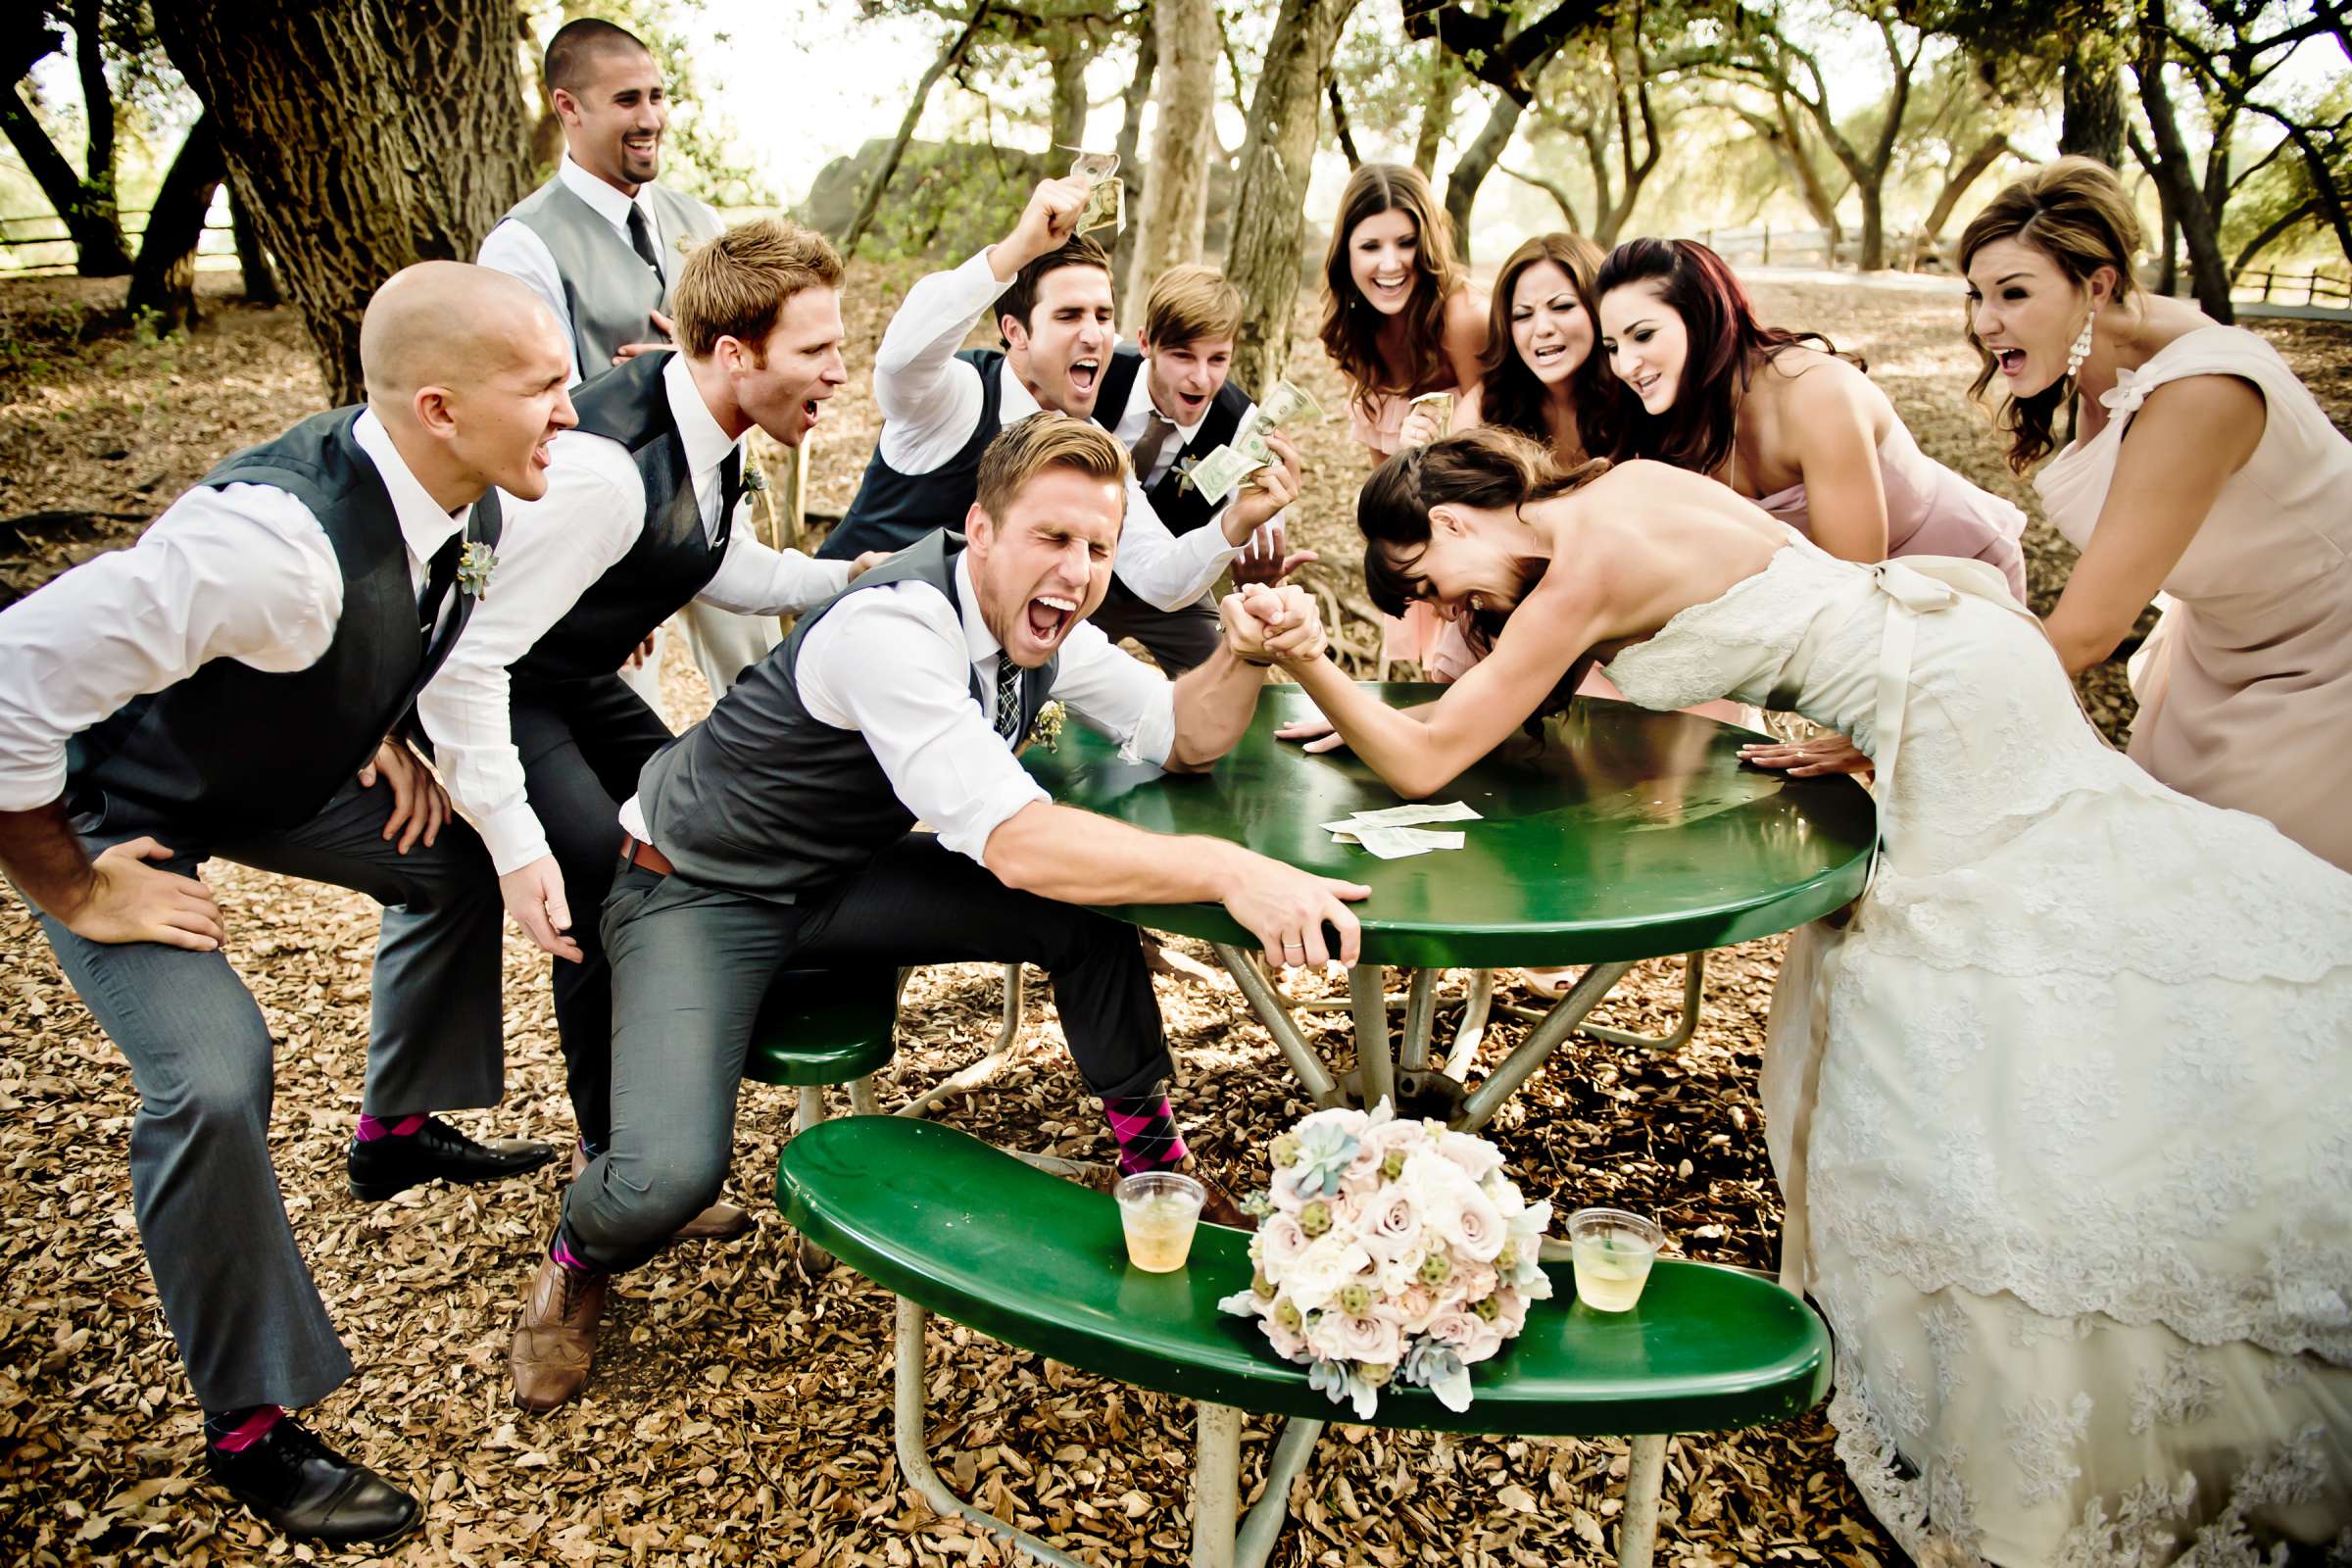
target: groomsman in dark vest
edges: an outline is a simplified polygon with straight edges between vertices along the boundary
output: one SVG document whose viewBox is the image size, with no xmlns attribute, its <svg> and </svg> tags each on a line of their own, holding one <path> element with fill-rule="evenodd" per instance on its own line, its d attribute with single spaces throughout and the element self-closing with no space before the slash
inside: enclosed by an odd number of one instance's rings
<svg viewBox="0 0 2352 1568">
<path fill-rule="evenodd" d="M 1243 310 L 1241 295 L 1219 272 L 1203 266 L 1179 266 L 1153 280 L 1143 315 L 1140 349 L 1119 345 L 1104 389 L 1127 388 L 1124 398 L 1098 397 L 1094 417 L 1129 448 L 1138 485 L 1168 532 L 1180 538 L 1211 525 L 1221 509 L 1242 505 L 1248 487 L 1213 504 L 1191 484 L 1190 466 L 1230 442 L 1255 404 L 1228 375 Z M 1220 635 L 1217 603 L 1209 593 L 1173 611 L 1159 610 L 1114 579 L 1103 607 L 1090 619 L 1113 641 L 1132 636 L 1173 676 L 1196 666 L 1216 648 Z M 1284 518 L 1278 512 L 1259 523 L 1233 567 L 1236 584 L 1277 581 L 1292 569 L 1320 558 L 1311 552 L 1283 555 Z M 1289 471 L 1278 466 L 1264 472 L 1265 485 L 1295 491 Z"/>
<path fill-rule="evenodd" d="M 1265 664 L 1324 646 L 1311 601 L 1301 590 L 1257 588 L 1223 605 L 1228 642 L 1178 683 L 1119 653 L 1086 621 L 1111 579 L 1130 471 L 1125 450 L 1097 424 L 1039 414 L 1008 426 L 981 460 L 964 537 L 935 530 L 813 612 L 697 726 L 650 761 L 621 818 L 629 838 L 604 918 L 614 1003 L 614 1142 L 569 1189 L 548 1258 L 526 1291 L 510 1354 L 517 1403 L 545 1410 L 575 1396 L 589 1372 L 608 1275 L 639 1264 L 714 1193 L 732 1159 L 735 1100 L 755 1019 L 773 975 L 789 967 L 878 967 L 969 960 L 1036 962 L 1050 972 L 1070 1051 L 1131 1171 L 1176 1166 L 1187 1153 L 1163 1086 L 1172 1069 L 1149 974 L 1131 928 L 1088 905 L 1222 902 L 1278 963 L 1353 961 L 1359 931 L 1347 903 L 1367 890 L 1301 871 L 1222 841 L 1158 835 L 1052 803 L 1012 755 L 1049 697 L 1139 758 L 1178 771 L 1207 767 L 1247 730 Z"/>
<path fill-rule="evenodd" d="M 575 381 L 600 374 L 620 359 L 668 345 L 670 296 L 689 249 L 715 237 L 722 225 L 705 204 L 656 182 L 669 107 L 662 70 L 639 38 L 610 22 L 589 18 L 566 23 L 551 38 L 544 55 L 544 80 L 564 130 L 566 149 L 554 177 L 516 205 L 483 241 L 478 262 L 520 278 L 548 304 L 572 342 Z M 695 604 L 680 617 L 696 662 L 716 696 L 779 640 L 776 620 Z M 627 677 L 651 707 L 661 711 L 658 654 L 636 664 Z"/>
<path fill-rule="evenodd" d="M 64 972 L 129 1064 L 141 1100 L 129 1146 L 135 1215 L 158 1293 L 202 1407 L 212 1474 L 278 1529 L 338 1544 L 392 1538 L 420 1517 L 416 1500 L 335 1452 L 284 1412 L 323 1398 L 353 1372 L 297 1246 L 268 1151 L 273 1046 L 264 1015 L 221 951 L 229 933 L 199 870 L 211 857 L 366 892 L 385 906 L 374 967 L 364 1111 L 348 1158 L 351 1192 L 372 1201 L 427 1180 L 481 1181 L 533 1169 L 553 1155 L 546 1144 L 476 1144 L 432 1113 L 497 1103 L 503 1092 L 500 909 L 487 858 L 398 733 L 492 578 L 501 530 L 495 486 L 527 498 L 542 490 L 550 441 L 572 420 L 561 334 L 525 288 L 487 269 L 435 261 L 396 273 L 368 304 L 360 335 L 368 404 L 319 416 L 221 463 L 130 547 L 79 565 L 0 614 L 0 867 L 35 906 Z"/>
<path fill-rule="evenodd" d="M 832 598 L 855 574 L 855 564 L 767 549 L 739 518 L 745 441 L 753 425 L 797 449 L 844 381 L 839 258 L 821 235 L 775 218 L 728 229 L 688 258 L 673 293 L 681 351 L 658 350 L 631 359 L 575 389 L 578 425 L 555 441 L 543 498 L 508 509 L 499 594 L 477 610 L 466 637 L 418 705 L 455 806 L 482 833 L 512 916 L 554 958 L 553 989 L 580 1143 L 575 1171 L 605 1150 L 610 1132 L 612 993 L 596 920 L 622 849 L 617 809 L 671 731 L 614 672 L 619 657 L 689 602 L 769 616 L 798 612 Z M 738 1235 L 751 1224 L 742 1208 L 715 1203 L 679 1231 L 685 1238 Z"/>
<path fill-rule="evenodd" d="M 1087 189 L 1082 179 L 1064 178 L 1040 183 L 1010 233 L 956 269 L 925 277 L 908 290 L 877 350 L 873 390 L 885 421 L 859 489 L 842 522 L 819 549 L 819 557 L 846 560 L 865 551 L 901 549 L 937 527 L 956 525 L 972 503 L 980 458 L 1001 429 L 1042 409 L 1084 419 L 1128 407 L 1142 362 L 1116 353 L 1109 259 L 1092 239 L 1072 232 Z M 1259 527 L 1296 497 L 1298 481 L 1297 452 L 1277 436 L 1282 462 L 1206 525 L 1173 534 L 1141 488 L 1130 482 L 1115 577 L 1138 606 L 1179 614 L 1201 601 Z M 1163 640 L 1152 652 L 1174 670 L 1204 655 L 1206 643 L 1197 635 Z M 956 351 L 977 318 L 993 309 L 1004 348 Z"/>
</svg>

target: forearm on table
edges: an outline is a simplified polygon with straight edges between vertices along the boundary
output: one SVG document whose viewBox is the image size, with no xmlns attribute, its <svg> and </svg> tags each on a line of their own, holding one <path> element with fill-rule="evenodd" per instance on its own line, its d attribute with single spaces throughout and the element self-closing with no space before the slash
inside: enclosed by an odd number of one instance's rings
<svg viewBox="0 0 2352 1568">
<path fill-rule="evenodd" d="M 63 921 L 88 898 L 96 882 L 92 861 L 71 822 L 61 799 L 27 810 L 0 810 L 0 869 L 40 911 Z"/>
<path fill-rule="evenodd" d="M 1231 751 L 1248 729 L 1265 684 L 1265 667 L 1245 662 L 1222 641 L 1207 661 L 1176 681 L 1174 689 L 1175 740 L 1164 766 L 1171 771 L 1200 771 Z"/>
<path fill-rule="evenodd" d="M 1221 840 L 1153 833 L 1073 808 L 1034 801 L 997 826 L 985 843 L 984 863 L 1004 885 L 1058 902 L 1088 906 L 1138 904 L 1167 905 L 1221 902 L 1243 851 Z"/>
<path fill-rule="evenodd" d="M 1299 684 L 1349 748 L 1400 796 L 1418 796 L 1444 786 L 1453 775 L 1435 777 L 1430 762 L 1431 736 L 1425 716 L 1438 707 L 1434 702 L 1409 710 L 1392 708 L 1358 686 L 1326 658 L 1297 669 Z"/>
</svg>

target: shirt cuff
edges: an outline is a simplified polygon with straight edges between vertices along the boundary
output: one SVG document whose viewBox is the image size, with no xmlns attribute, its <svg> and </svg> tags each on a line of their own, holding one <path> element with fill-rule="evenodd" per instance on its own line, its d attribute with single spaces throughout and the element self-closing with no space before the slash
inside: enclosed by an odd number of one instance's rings
<svg viewBox="0 0 2352 1568">
<path fill-rule="evenodd" d="M 519 800 L 493 812 L 474 825 L 490 856 L 495 872 L 502 877 L 551 854 L 543 826 L 525 800 Z"/>
<path fill-rule="evenodd" d="M 1025 769 L 998 786 L 957 813 L 956 821 L 939 829 L 939 840 L 943 847 L 963 855 L 986 869 L 985 847 L 994 830 L 1032 803 L 1052 801 L 1047 793 Z"/>
<path fill-rule="evenodd" d="M 1162 681 L 1160 688 L 1140 716 L 1134 730 L 1118 754 L 1122 761 L 1141 761 L 1164 769 L 1176 737 L 1173 681 Z"/>
</svg>

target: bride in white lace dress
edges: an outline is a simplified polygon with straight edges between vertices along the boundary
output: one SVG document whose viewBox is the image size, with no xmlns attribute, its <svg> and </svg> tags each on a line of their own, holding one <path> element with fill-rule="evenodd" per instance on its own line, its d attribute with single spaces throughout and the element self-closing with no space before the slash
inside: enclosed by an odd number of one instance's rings
<svg viewBox="0 0 2352 1568">
<path fill-rule="evenodd" d="M 1846 926 L 1816 944 L 1808 972 L 1784 974 L 1764 1085 L 1775 1165 L 1788 1200 L 1788 1273 L 1817 1299 L 1836 1334 L 1838 1452 L 1881 1522 L 1921 1564 L 2267 1564 L 2266 1543 L 2319 1543 L 2352 1553 L 2352 879 L 2254 817 L 2186 799 L 2105 746 L 2084 720 L 2040 628 L 1982 563 L 1922 558 L 1871 567 L 1833 560 L 1721 485 L 1649 463 L 1561 476 L 1534 447 L 1480 429 L 1391 460 L 1359 499 L 1372 596 L 1392 612 L 1411 599 L 1512 612 L 1494 653 L 1425 710 L 1392 710 L 1326 662 L 1303 673 L 1307 691 L 1356 753 L 1405 796 L 1432 794 L 1508 735 L 1589 652 L 1633 702 L 1664 710 L 1723 696 L 1788 709 L 1850 737 L 1877 762 L 1883 843 L 1874 880 Z"/>
</svg>

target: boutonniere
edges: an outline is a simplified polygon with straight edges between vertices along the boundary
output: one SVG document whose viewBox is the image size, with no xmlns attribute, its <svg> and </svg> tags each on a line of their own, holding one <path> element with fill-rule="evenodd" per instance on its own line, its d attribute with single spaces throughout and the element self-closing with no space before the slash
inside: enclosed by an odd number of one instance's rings
<svg viewBox="0 0 2352 1568">
<path fill-rule="evenodd" d="M 1179 495 L 1189 493 L 1195 486 L 1194 472 L 1200 461 L 1199 455 L 1180 459 L 1176 466 Z"/>
<path fill-rule="evenodd" d="M 1054 700 L 1043 704 L 1033 721 L 1023 744 L 1039 744 L 1051 747 L 1055 743 L 1063 725 L 1065 711 L 1062 702 Z"/>
<path fill-rule="evenodd" d="M 457 579 L 462 592 L 477 601 L 485 596 L 486 588 L 495 568 L 497 559 L 492 547 L 479 541 L 468 541 L 463 548 L 457 569 Z"/>
<path fill-rule="evenodd" d="M 741 477 L 741 488 L 745 494 L 755 494 L 767 491 L 768 484 L 761 469 L 755 465 L 746 463 Z"/>
</svg>

